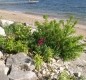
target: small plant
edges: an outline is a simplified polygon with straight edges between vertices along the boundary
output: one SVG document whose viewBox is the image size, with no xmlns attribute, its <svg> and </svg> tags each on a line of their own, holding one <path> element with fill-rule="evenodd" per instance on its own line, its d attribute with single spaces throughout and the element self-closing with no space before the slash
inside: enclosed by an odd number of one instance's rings
<svg viewBox="0 0 86 80">
<path fill-rule="evenodd" d="M 0 36 L 0 48 L 3 48 L 3 46 L 6 41 L 5 42 L 5 37 L 4 36 Z"/>
<path fill-rule="evenodd" d="M 10 37 L 7 37 L 5 41 L 7 42 L 4 42 L 3 46 L 5 50 L 10 52 L 15 51 L 15 41 L 13 37 L 12 36 L 8 36 Z"/>
<path fill-rule="evenodd" d="M 45 62 L 50 62 L 51 58 L 53 58 L 53 54 L 54 54 L 52 49 L 50 47 L 46 47 L 44 53 L 43 54 L 43 58 Z"/>
<path fill-rule="evenodd" d="M 65 71 L 64 71 L 59 75 L 57 80 L 75 80 L 77 79 L 73 76 L 71 76 Z"/>
<path fill-rule="evenodd" d="M 40 70 L 41 66 L 42 66 L 43 60 L 42 56 L 41 56 L 38 54 L 37 53 L 34 57 L 35 66 L 37 70 Z"/>
<path fill-rule="evenodd" d="M 24 24 L 18 23 L 14 23 L 9 26 L 4 27 L 7 37 L 8 36 L 13 35 L 11 36 L 15 37 L 16 40 L 20 40 L 21 38 L 21 40 L 28 39 L 31 34 L 31 30 L 30 27 L 26 26 L 22 25 Z"/>
<path fill-rule="evenodd" d="M 27 44 L 23 44 L 23 42 L 21 41 L 17 41 L 15 44 L 15 51 L 18 52 L 24 52 L 28 53 L 28 49 L 29 49 Z"/>
</svg>

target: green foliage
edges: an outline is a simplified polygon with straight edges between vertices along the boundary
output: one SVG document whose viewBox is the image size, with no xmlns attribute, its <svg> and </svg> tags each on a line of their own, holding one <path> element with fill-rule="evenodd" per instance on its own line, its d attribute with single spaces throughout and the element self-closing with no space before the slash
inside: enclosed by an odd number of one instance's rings
<svg viewBox="0 0 86 80">
<path fill-rule="evenodd" d="M 4 46 L 2 46 L 6 49 L 4 50 L 11 51 L 9 52 L 16 50 L 14 49 L 15 47 L 15 42 L 13 37 L 7 37 L 5 41 L 7 42 L 4 42 Z"/>
<path fill-rule="evenodd" d="M 44 53 L 43 54 L 43 58 L 45 62 L 50 62 L 51 58 L 53 58 L 53 54 L 54 54 L 52 49 L 50 47 L 46 47 Z"/>
<path fill-rule="evenodd" d="M 2 48 L 7 52 L 11 53 L 11 52 L 15 52 L 16 54 L 17 52 L 28 52 L 29 47 L 28 46 L 29 46 L 29 44 L 31 41 L 30 42 L 31 30 L 30 27 L 24 26 L 23 24 L 20 23 L 15 23 L 9 26 L 7 26 L 3 28 L 4 28 L 7 36 L 1 39 L 0 39 L 1 41 L 0 41 L 0 44 L 2 44 Z M 3 41 L 2 41 L 3 40 Z M 3 43 L 3 44 L 2 43 Z"/>
<path fill-rule="evenodd" d="M 15 47 L 15 51 L 18 52 L 26 52 L 27 54 L 29 47 L 28 49 L 28 45 L 27 44 L 23 44 L 23 42 L 22 41 L 18 41 L 14 44 L 16 44 Z"/>
<path fill-rule="evenodd" d="M 37 22 L 36 23 L 37 29 L 32 34 L 31 32 L 31 28 L 20 23 L 15 23 L 9 26 L 4 27 L 5 31 L 7 36 L 5 37 L 0 36 L 0 48 L 1 48 L 7 52 L 26 52 L 30 51 L 32 53 L 37 52 L 35 53 L 39 53 L 38 56 L 42 56 L 44 61 L 46 62 L 50 62 L 50 59 L 54 57 L 54 56 L 58 56 L 62 58 L 64 60 L 71 60 L 77 58 L 82 52 L 84 48 L 84 44 L 81 44 L 80 42 L 83 38 L 84 37 L 75 35 L 75 29 L 74 27 L 76 23 L 76 21 L 75 21 L 71 18 L 65 21 L 61 20 L 57 22 L 58 21 L 54 20 L 48 21 L 48 16 L 42 16 L 44 17 L 44 21 L 43 23 Z"/>
<path fill-rule="evenodd" d="M 50 49 L 52 48 L 45 46 L 47 45 L 42 45 L 40 46 L 36 45 L 34 51 L 34 52 L 38 53 L 40 53 L 38 54 L 42 56 L 44 61 L 46 62 L 50 62 L 51 58 L 53 58 L 54 51 L 52 50 L 54 49 Z"/>
<path fill-rule="evenodd" d="M 29 38 L 31 34 L 31 30 L 30 27 L 24 26 L 23 24 L 19 23 L 15 23 L 9 26 L 7 26 L 4 28 L 7 36 L 12 36 L 17 40 L 25 40 Z"/>
<path fill-rule="evenodd" d="M 58 22 L 55 20 L 48 21 L 46 16 L 44 16 L 45 21 L 43 23 L 37 22 L 36 21 L 37 31 L 33 32 L 33 36 L 35 40 L 34 41 L 36 42 L 34 42 L 36 46 L 38 43 L 39 39 L 44 39 L 44 41 L 42 41 L 42 45 L 38 45 L 41 47 L 41 46 L 45 45 L 51 48 L 52 50 L 53 48 L 54 54 L 55 57 L 56 55 L 59 56 L 64 60 L 69 60 L 74 59 L 79 56 L 80 56 L 80 52 L 81 54 L 84 48 L 84 45 L 80 43 L 80 39 L 81 40 L 84 38 L 81 36 L 76 36 L 75 33 L 75 29 L 74 27 L 76 23 L 77 22 L 73 20 L 72 17 L 66 21 L 61 20 Z M 32 49 L 35 50 L 35 48 Z"/>
<path fill-rule="evenodd" d="M 0 48 L 2 48 L 5 41 L 5 37 L 4 36 L 0 36 Z"/>
<path fill-rule="evenodd" d="M 63 71 L 59 76 L 58 80 L 75 80 L 77 79 L 73 76 L 71 76 L 65 71 Z"/>
<path fill-rule="evenodd" d="M 37 70 L 40 70 L 41 66 L 42 66 L 43 60 L 42 56 L 41 56 L 38 54 L 37 53 L 34 57 L 35 66 Z"/>
</svg>

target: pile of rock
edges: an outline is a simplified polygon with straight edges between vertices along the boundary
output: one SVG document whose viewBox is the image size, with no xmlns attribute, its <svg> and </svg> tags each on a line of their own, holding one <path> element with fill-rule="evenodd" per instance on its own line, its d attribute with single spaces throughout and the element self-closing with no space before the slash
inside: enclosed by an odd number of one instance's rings
<svg viewBox="0 0 86 80">
<path fill-rule="evenodd" d="M 83 75 L 85 78 L 86 76 L 86 55 L 84 52 L 81 57 L 73 61 L 68 62 L 64 62 L 60 59 L 57 60 L 53 59 L 52 59 L 51 63 L 44 63 L 41 70 L 40 71 L 39 73 L 38 71 L 38 75 L 39 79 L 41 74 L 41 77 L 47 77 L 45 76 L 49 77 L 50 80 L 57 80 L 58 77 L 60 73 L 64 71 L 65 70 L 66 70 L 68 74 L 74 76 L 79 80 L 79 78 Z"/>
<path fill-rule="evenodd" d="M 60 59 L 58 57 L 57 61 L 56 59 L 52 59 L 50 63 L 43 63 L 43 66 L 42 67 L 38 72 L 35 68 L 34 62 L 32 58 L 28 56 L 24 53 L 19 53 L 14 55 L 10 55 L 6 60 L 6 57 L 4 61 L 3 57 L 4 57 L 2 52 L 0 52 L 0 60 L 1 58 L 0 63 L 0 80 L 48 80 L 46 79 L 54 80 L 52 79 L 56 80 L 61 72 L 64 70 L 66 70 L 69 74 L 74 75 L 78 78 L 82 75 L 86 76 L 86 55 L 84 52 L 81 57 L 73 61 L 69 62 L 64 62 Z"/>
<path fill-rule="evenodd" d="M 15 55 L 11 55 L 8 59 L 7 57 L 7 60 L 3 61 L 5 60 L 0 60 L 0 74 L 1 72 L 0 76 L 0 80 L 37 80 L 37 76 L 36 75 L 33 71 L 35 68 L 33 60 L 29 57 L 22 53 L 19 53 Z M 0 54 L 2 54 L 1 52 Z M 2 58 L 2 55 L 1 56 Z"/>
</svg>

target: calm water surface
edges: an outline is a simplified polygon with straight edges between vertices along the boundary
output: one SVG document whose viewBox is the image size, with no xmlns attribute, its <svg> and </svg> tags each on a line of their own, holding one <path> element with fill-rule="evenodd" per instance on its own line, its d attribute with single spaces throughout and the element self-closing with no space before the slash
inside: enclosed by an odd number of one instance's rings
<svg viewBox="0 0 86 80">
<path fill-rule="evenodd" d="M 38 14 L 43 14 L 41 15 L 45 14 L 49 14 L 50 16 L 59 17 L 70 17 L 68 16 L 73 15 L 80 20 L 84 21 L 85 23 L 86 19 L 86 0 L 39 0 L 39 3 L 34 4 L 30 4 L 29 5 L 28 0 L 0 0 L 0 4 L 0 9 L 7 10 L 17 11 L 29 13 Z M 2 3 L 3 1 L 3 4 L 1 4 Z M 11 5 L 10 3 L 11 1 Z M 16 2 L 18 3 L 15 3 Z"/>
</svg>

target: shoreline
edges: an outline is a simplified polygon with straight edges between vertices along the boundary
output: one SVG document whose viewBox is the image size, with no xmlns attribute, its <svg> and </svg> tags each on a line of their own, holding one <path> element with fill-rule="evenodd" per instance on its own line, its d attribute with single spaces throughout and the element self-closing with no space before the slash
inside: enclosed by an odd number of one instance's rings
<svg viewBox="0 0 86 80">
<path fill-rule="evenodd" d="M 33 25 L 34 22 L 38 20 L 38 21 L 42 20 L 41 21 L 43 20 L 42 16 L 30 14 L 26 14 L 22 12 L 14 11 L 0 10 L 0 18 L 3 19 L 10 20 L 16 22 L 27 23 Z"/>
<path fill-rule="evenodd" d="M 26 23 L 32 25 L 34 25 L 35 21 L 41 21 L 39 22 L 43 21 L 43 17 L 41 15 L 31 14 L 28 13 L 28 14 L 21 12 L 15 11 L 11 12 L 13 11 L 0 10 L 0 18 L 3 19 L 9 20 L 17 22 Z M 76 33 L 80 35 L 80 34 L 84 36 L 86 39 L 86 25 L 82 23 L 83 24 L 78 23 L 75 27 L 76 29 Z M 55 19 L 59 21 L 60 20 L 62 20 L 62 18 L 59 18 L 49 17 L 50 21 L 51 19 Z M 63 19 L 64 21 L 64 18 Z"/>
</svg>

